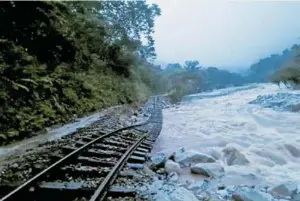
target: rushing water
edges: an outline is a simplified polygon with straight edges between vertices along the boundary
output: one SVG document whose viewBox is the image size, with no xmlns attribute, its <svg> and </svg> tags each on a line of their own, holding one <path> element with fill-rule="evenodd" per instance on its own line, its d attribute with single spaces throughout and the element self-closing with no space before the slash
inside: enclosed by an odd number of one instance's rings
<svg viewBox="0 0 300 201">
<path fill-rule="evenodd" d="M 210 154 L 221 155 L 220 161 L 225 167 L 225 173 L 238 175 L 247 174 L 253 174 L 260 178 L 266 183 L 281 183 L 289 180 L 300 181 L 300 113 L 284 112 L 276 111 L 270 108 L 263 108 L 259 105 L 247 104 L 259 95 L 272 94 L 284 92 L 287 93 L 300 93 L 299 91 L 293 92 L 287 89 L 281 89 L 274 85 L 268 84 L 262 84 L 249 87 L 242 88 L 233 88 L 206 93 L 205 96 L 199 95 L 185 98 L 185 101 L 178 106 L 163 110 L 163 128 L 155 146 L 153 152 L 159 152 L 161 151 L 169 153 L 175 151 L 180 147 L 187 149 L 191 149 Z M 222 149 L 229 145 L 237 147 L 240 152 L 243 153 L 250 162 L 248 165 L 239 166 L 235 165 L 231 166 L 226 166 L 222 161 Z M 229 93 L 223 92 L 227 90 Z"/>
</svg>

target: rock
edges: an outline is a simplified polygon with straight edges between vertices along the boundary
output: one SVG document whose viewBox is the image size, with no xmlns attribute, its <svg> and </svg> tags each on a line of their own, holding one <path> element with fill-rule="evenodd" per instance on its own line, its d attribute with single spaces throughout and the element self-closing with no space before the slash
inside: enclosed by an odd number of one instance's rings
<svg viewBox="0 0 300 201">
<path fill-rule="evenodd" d="M 202 180 L 204 181 L 197 181 L 191 184 L 187 187 L 187 189 L 192 191 L 195 192 L 201 190 L 206 190 L 208 186 L 208 181 L 206 180 Z"/>
<path fill-rule="evenodd" d="M 283 198 L 290 197 L 297 192 L 297 184 L 293 182 L 286 182 L 288 183 L 281 184 L 277 186 L 276 186 L 270 190 L 270 195 L 271 193 L 274 197 L 279 198 Z"/>
<path fill-rule="evenodd" d="M 173 182 L 173 183 L 178 181 L 179 180 L 179 176 L 178 175 L 176 172 L 174 172 L 170 174 L 168 178 L 168 181 Z"/>
<path fill-rule="evenodd" d="M 167 162 L 165 164 L 164 168 L 166 173 L 169 174 L 173 172 L 178 173 L 176 174 L 180 174 L 181 170 L 180 165 L 177 163 L 171 160 L 167 160 Z"/>
<path fill-rule="evenodd" d="M 220 197 L 221 197 L 227 200 L 231 198 L 233 196 L 229 193 L 231 192 L 229 192 L 225 189 L 221 190 L 218 190 L 217 193 L 219 196 Z"/>
<path fill-rule="evenodd" d="M 284 93 L 278 93 L 276 94 L 267 95 L 261 96 L 257 96 L 257 98 L 249 103 L 252 104 L 258 104 L 262 106 L 262 107 L 271 108 L 278 111 L 283 111 L 287 110 L 290 111 L 294 111 L 294 112 L 298 111 L 299 105 L 298 107 L 299 102 L 300 94 Z"/>
<path fill-rule="evenodd" d="M 154 200 L 159 201 L 171 201 L 171 199 L 170 199 L 168 194 L 167 193 L 162 191 L 158 191 L 158 193 L 154 196 Z"/>
<path fill-rule="evenodd" d="M 18 163 L 13 163 L 11 167 L 14 168 L 18 168 L 19 167 Z"/>
<path fill-rule="evenodd" d="M 211 201 L 211 196 L 209 192 L 203 191 L 204 192 L 197 193 L 196 196 L 198 199 L 198 200 L 205 201 Z"/>
<path fill-rule="evenodd" d="M 180 165 L 184 167 L 189 167 L 187 166 L 192 165 L 198 163 L 212 163 L 216 161 L 213 157 L 206 154 L 194 151 L 185 151 L 183 152 L 178 154 L 177 152 L 175 156 L 175 161 L 179 163 Z"/>
<path fill-rule="evenodd" d="M 218 163 L 199 163 L 191 167 L 191 172 L 195 174 L 200 174 L 209 177 L 216 177 L 222 175 L 224 172 L 224 168 Z"/>
<path fill-rule="evenodd" d="M 148 166 L 144 166 L 143 171 L 144 173 L 151 176 L 155 175 L 155 171 L 154 173 Z"/>
<path fill-rule="evenodd" d="M 159 174 L 164 174 L 165 173 L 164 168 L 159 168 L 156 172 Z"/>
<path fill-rule="evenodd" d="M 198 200 L 194 194 L 190 191 L 182 187 L 177 188 L 175 191 L 174 191 L 171 193 L 169 197 L 170 197 L 171 201 L 198 201 Z"/>
<path fill-rule="evenodd" d="M 161 152 L 161 153 L 156 154 L 155 156 L 151 157 L 151 162 L 147 165 L 151 168 L 149 169 L 153 169 L 155 170 L 161 168 L 163 168 L 165 163 L 166 163 L 167 159 L 167 155 L 166 154 Z"/>
<path fill-rule="evenodd" d="M 221 157 L 221 153 L 214 149 L 210 149 L 209 152 L 210 155 L 217 160 L 219 160 Z"/>
<path fill-rule="evenodd" d="M 272 196 L 266 193 L 260 192 L 250 188 L 243 188 L 234 193 L 232 197 L 234 201 L 272 201 Z"/>
<path fill-rule="evenodd" d="M 44 165 L 43 167 L 43 164 L 37 163 L 33 165 L 34 169 L 39 170 L 43 169 Z"/>
<path fill-rule="evenodd" d="M 245 165 L 249 163 L 248 159 L 234 147 L 232 146 L 228 146 L 222 150 L 224 154 L 224 156 L 223 156 L 225 161 L 229 166 L 234 165 Z"/>
</svg>

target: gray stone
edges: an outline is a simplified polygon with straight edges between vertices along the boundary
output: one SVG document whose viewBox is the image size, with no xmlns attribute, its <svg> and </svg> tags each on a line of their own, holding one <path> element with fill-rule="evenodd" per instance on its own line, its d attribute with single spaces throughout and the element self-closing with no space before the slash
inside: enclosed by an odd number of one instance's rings
<svg viewBox="0 0 300 201">
<path fill-rule="evenodd" d="M 198 199 L 198 200 L 205 201 L 210 201 L 211 199 L 210 194 L 209 193 L 204 191 L 205 192 L 201 192 L 195 195 Z"/>
<path fill-rule="evenodd" d="M 175 191 L 174 191 L 171 193 L 169 197 L 170 197 L 171 201 L 198 201 L 198 200 L 194 194 L 190 191 L 182 187 L 177 188 Z"/>
<path fill-rule="evenodd" d="M 18 168 L 19 167 L 18 163 L 13 163 L 12 168 Z"/>
<path fill-rule="evenodd" d="M 272 196 L 268 194 L 263 192 L 259 192 L 253 189 L 247 188 L 243 188 L 234 193 L 232 197 L 234 201 L 272 201 Z"/>
<path fill-rule="evenodd" d="M 208 185 L 208 181 L 204 180 L 202 181 L 197 181 L 193 183 L 190 184 L 187 188 L 187 189 L 192 191 L 195 192 L 200 190 L 204 190 L 207 189 Z"/>
<path fill-rule="evenodd" d="M 171 173 L 168 177 L 168 181 L 173 182 L 177 182 L 179 179 L 179 177 L 177 173 L 175 172 Z"/>
<path fill-rule="evenodd" d="M 209 177 L 217 177 L 223 175 L 224 171 L 223 165 L 222 167 L 219 163 L 199 163 L 191 167 L 191 172 L 195 174 L 198 174 L 203 175 Z"/>
<path fill-rule="evenodd" d="M 218 190 L 217 193 L 219 196 L 225 199 L 230 199 L 231 197 L 232 196 L 230 192 L 225 189 L 223 190 Z"/>
<path fill-rule="evenodd" d="M 185 151 L 181 153 L 176 153 L 175 158 L 176 162 L 178 162 L 181 166 L 186 167 L 187 167 L 190 165 L 192 165 L 198 163 L 212 163 L 216 161 L 213 157 L 206 154 L 194 151 Z"/>
<path fill-rule="evenodd" d="M 155 156 L 151 157 L 151 162 L 149 162 L 148 166 L 152 169 L 158 169 L 164 167 L 164 165 L 167 160 L 167 158 L 166 154 L 161 152 L 161 153 L 156 154 Z"/>
<path fill-rule="evenodd" d="M 270 190 L 270 195 L 271 193 L 274 197 L 279 198 L 283 198 L 290 197 L 297 192 L 297 184 L 293 182 L 286 182 L 288 183 L 281 184 L 277 186 L 276 186 Z"/>
<path fill-rule="evenodd" d="M 158 193 L 154 196 L 154 200 L 159 201 L 171 201 L 171 199 L 170 199 L 168 194 L 166 192 L 162 191 L 158 191 Z"/>
<path fill-rule="evenodd" d="M 240 153 L 235 147 L 230 146 L 223 149 L 224 157 L 224 159 L 227 164 L 227 165 L 231 166 L 232 165 L 245 165 L 249 163 L 248 159 L 246 158 L 244 154 Z"/>
<path fill-rule="evenodd" d="M 212 150 L 209 150 L 209 154 L 217 160 L 219 160 L 221 157 L 221 153 L 214 149 L 210 149 Z"/>
<path fill-rule="evenodd" d="M 153 176 L 155 175 L 155 171 L 154 173 L 148 166 L 144 166 L 143 171 L 144 173 L 148 175 Z"/>
</svg>

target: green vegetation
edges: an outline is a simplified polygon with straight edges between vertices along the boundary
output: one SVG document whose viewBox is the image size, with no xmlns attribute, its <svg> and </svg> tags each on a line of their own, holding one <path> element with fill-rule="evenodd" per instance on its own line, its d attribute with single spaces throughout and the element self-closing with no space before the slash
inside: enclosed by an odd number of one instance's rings
<svg viewBox="0 0 300 201">
<path fill-rule="evenodd" d="M 11 142 L 15 140 L 25 138 L 46 127 L 58 123 L 69 121 L 75 114 L 80 115 L 112 105 L 132 102 L 146 99 L 152 93 L 159 93 L 160 78 L 155 75 L 156 69 L 148 62 L 155 57 L 154 42 L 151 36 L 153 32 L 154 20 L 156 16 L 160 15 L 160 9 L 155 5 L 148 5 L 145 1 L 79 2 L 2 2 L 0 9 L 1 28 L 0 33 L 0 144 Z M 140 42 L 146 37 L 146 44 Z"/>
<path fill-rule="evenodd" d="M 282 68 L 272 76 L 272 81 L 277 84 L 281 83 L 281 82 L 288 86 L 295 88 L 299 88 L 300 82 L 300 48 L 296 48 L 298 49 L 295 49 L 295 56 L 282 67 L 284 68 Z"/>
<path fill-rule="evenodd" d="M 169 97 L 171 102 L 176 102 L 180 101 L 183 96 L 188 94 L 195 93 L 200 93 L 200 92 L 223 88 L 230 86 L 240 86 L 245 84 L 245 79 L 242 75 L 213 67 L 206 68 L 200 67 L 198 61 L 186 61 L 183 66 L 178 63 L 172 64 L 168 64 L 166 68 L 162 72 L 163 77 L 166 81 L 166 88 L 169 92 Z"/>
<path fill-rule="evenodd" d="M 248 70 L 246 78 L 247 82 L 267 82 L 271 81 L 273 76 L 275 72 L 280 71 L 281 68 L 291 59 L 295 56 L 295 50 L 299 48 L 299 46 L 298 45 L 294 45 L 289 49 L 284 50 L 281 54 L 273 54 L 268 57 L 261 59 L 256 63 L 250 66 L 249 70 Z"/>
</svg>

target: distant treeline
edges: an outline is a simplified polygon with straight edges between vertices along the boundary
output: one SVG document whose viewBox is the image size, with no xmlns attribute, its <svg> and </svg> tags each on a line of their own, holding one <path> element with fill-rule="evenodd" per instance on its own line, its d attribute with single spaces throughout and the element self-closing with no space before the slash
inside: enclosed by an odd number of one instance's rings
<svg viewBox="0 0 300 201">
<path fill-rule="evenodd" d="M 275 82 L 282 82 L 286 83 L 290 81 L 294 83 L 300 83 L 300 79 L 299 75 L 300 69 L 300 53 L 297 53 L 300 47 L 299 45 L 293 45 L 290 49 L 286 49 L 280 54 L 273 54 L 268 57 L 260 59 L 259 61 L 250 66 L 248 70 L 244 73 L 234 73 L 227 70 L 222 70 L 215 67 L 201 67 L 198 61 L 186 61 L 184 65 L 178 63 L 168 64 L 162 72 L 163 76 L 167 81 L 168 90 L 170 91 L 170 97 L 176 101 L 180 100 L 182 96 L 191 93 L 196 93 L 233 86 L 239 86 L 250 83 Z"/>
<path fill-rule="evenodd" d="M 161 71 L 162 77 L 165 81 L 166 85 L 165 84 L 166 89 L 165 90 L 169 91 L 170 96 L 172 101 L 179 101 L 181 98 L 183 96 L 190 93 L 199 93 L 205 91 L 222 88 L 230 86 L 240 86 L 246 83 L 244 82 L 243 76 L 237 73 L 233 73 L 227 70 L 221 70 L 217 68 L 213 67 L 204 68 L 200 66 L 199 61 L 193 60 L 195 61 L 187 61 L 182 65 L 178 63 L 168 64 L 165 69 Z"/>
</svg>

